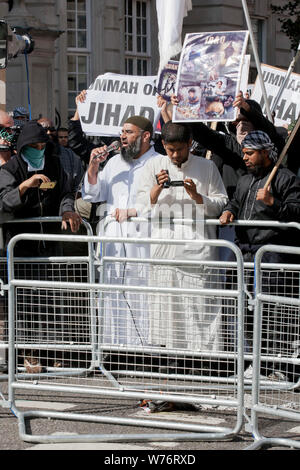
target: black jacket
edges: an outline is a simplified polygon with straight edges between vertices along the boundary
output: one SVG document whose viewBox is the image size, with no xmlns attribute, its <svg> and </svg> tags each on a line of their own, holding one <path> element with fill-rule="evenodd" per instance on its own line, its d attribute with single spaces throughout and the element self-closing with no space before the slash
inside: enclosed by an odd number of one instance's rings
<svg viewBox="0 0 300 470">
<path fill-rule="evenodd" d="M 201 122 L 190 123 L 193 134 L 193 139 L 198 142 L 207 149 L 211 150 L 215 155 L 214 160 L 220 172 L 229 197 L 232 198 L 238 181 L 241 176 L 247 173 L 247 169 L 243 161 L 242 147 L 237 140 L 234 132 L 226 133 L 216 131 L 211 129 Z M 248 113 L 242 107 L 241 112 L 252 124 L 255 128 L 267 133 L 280 154 L 285 144 L 284 138 L 277 132 L 275 127 L 258 109 L 257 103 L 249 100 L 248 104 L 252 107 Z"/>
<path fill-rule="evenodd" d="M 238 181 L 242 175 L 246 174 L 247 170 L 243 160 L 241 145 L 237 141 L 235 135 L 228 133 L 219 132 L 211 129 L 203 123 L 190 123 L 193 135 L 193 139 L 201 144 L 204 148 L 212 151 L 214 155 L 214 160 L 219 170 L 229 197 L 230 199 L 233 195 Z"/>
<path fill-rule="evenodd" d="M 224 211 L 229 211 L 234 215 L 236 220 L 264 220 L 286 222 L 300 222 L 300 178 L 296 177 L 290 170 L 280 167 L 276 173 L 271 183 L 271 191 L 275 200 L 273 206 L 267 206 L 261 201 L 256 201 L 257 190 L 263 188 L 273 167 L 273 165 L 261 176 L 255 176 L 251 174 L 244 175 L 238 182 L 234 198 L 225 206 Z M 239 246 L 243 247 L 244 245 L 258 247 L 267 243 L 295 246 L 299 246 L 300 236 L 299 231 L 290 229 L 280 229 L 255 227 L 253 228 L 236 226 L 236 232 L 237 242 Z"/>
<path fill-rule="evenodd" d="M 292 142 L 288 152 L 287 162 L 287 166 L 290 170 L 296 174 L 299 172 L 300 166 L 300 130 L 299 128 Z"/>
<path fill-rule="evenodd" d="M 21 156 L 22 148 L 30 143 L 45 142 L 48 140 L 44 131 L 41 131 L 40 126 L 32 121 L 23 128 L 18 140 L 18 154 L 14 156 L 4 165 L 0 168 L 0 205 L 2 213 L 9 214 L 12 218 L 17 219 L 52 216 L 58 216 L 68 211 L 74 211 L 74 193 L 72 192 L 71 181 L 62 168 L 59 157 L 55 153 L 55 146 L 50 142 L 46 142 L 44 169 L 33 172 L 28 170 L 28 166 Z M 44 191 L 38 188 L 29 188 L 23 196 L 20 196 L 19 185 L 23 182 L 31 177 L 34 173 L 39 173 L 48 176 L 50 180 L 57 182 L 55 188 Z M 40 224 L 6 224 L 6 244 L 12 236 L 18 233 L 30 232 L 40 232 L 42 228 Z M 47 232 L 53 225 L 48 224 L 48 227 L 44 226 L 43 231 Z"/>
</svg>

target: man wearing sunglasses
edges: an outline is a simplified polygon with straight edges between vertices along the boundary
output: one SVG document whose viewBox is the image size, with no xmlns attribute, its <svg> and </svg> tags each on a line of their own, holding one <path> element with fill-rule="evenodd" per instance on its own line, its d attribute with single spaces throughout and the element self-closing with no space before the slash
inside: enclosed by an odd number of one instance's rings
<svg viewBox="0 0 300 470">
<path fill-rule="evenodd" d="M 6 163 L 11 157 L 12 153 L 11 144 L 14 136 L 13 131 L 14 122 L 12 117 L 5 112 L 1 110 L 0 113 L 0 166 Z"/>
</svg>

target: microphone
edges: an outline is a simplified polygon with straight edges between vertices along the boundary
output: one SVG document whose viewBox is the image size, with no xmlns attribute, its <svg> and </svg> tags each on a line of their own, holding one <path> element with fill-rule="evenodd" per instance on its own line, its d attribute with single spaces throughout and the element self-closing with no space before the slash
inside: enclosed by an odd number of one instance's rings
<svg viewBox="0 0 300 470">
<path fill-rule="evenodd" d="M 106 151 L 101 152 L 98 154 L 94 155 L 93 160 L 97 158 L 106 154 L 106 153 L 110 153 L 110 152 L 115 150 L 119 150 L 120 146 L 120 142 L 118 141 L 114 141 L 107 147 Z"/>
</svg>

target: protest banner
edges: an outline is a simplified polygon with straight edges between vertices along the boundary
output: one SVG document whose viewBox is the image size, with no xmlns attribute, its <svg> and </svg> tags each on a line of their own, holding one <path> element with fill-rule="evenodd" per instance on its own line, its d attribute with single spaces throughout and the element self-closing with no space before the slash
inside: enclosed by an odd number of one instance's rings
<svg viewBox="0 0 300 470">
<path fill-rule="evenodd" d="M 175 94 L 176 86 L 177 74 L 179 63 L 178 61 L 169 61 L 163 69 L 159 75 L 158 80 L 157 90 L 159 95 L 163 97 L 166 101 L 171 102 L 171 94 Z"/>
<path fill-rule="evenodd" d="M 144 116 L 150 120 L 155 128 L 160 115 L 160 110 L 157 106 L 157 91 L 155 83 L 157 78 L 156 76 L 131 76 L 109 73 L 98 76 L 88 89 L 85 102 L 78 105 L 78 110 L 83 131 L 88 135 L 97 136 L 119 136 L 124 122 L 130 117 L 136 115 Z"/>
<path fill-rule="evenodd" d="M 300 74 L 292 73 L 288 82 L 274 110 L 275 114 L 275 126 L 282 126 L 285 124 L 289 124 L 298 118 L 300 111 Z M 277 96 L 282 84 L 285 79 L 287 72 L 286 70 L 263 64 L 261 66 L 264 81 L 267 93 L 268 100 L 270 107 Z M 264 102 L 260 82 L 257 78 L 251 98 L 259 103 L 262 107 L 265 114 Z"/>
<path fill-rule="evenodd" d="M 221 121 L 235 121 L 237 111 L 233 106 L 234 98 L 240 90 L 242 70 L 249 35 L 248 31 L 229 31 L 225 32 L 201 33 L 192 33 L 186 35 L 177 73 L 176 94 L 180 102 L 173 110 L 173 122 L 194 121 L 208 122 Z"/>
</svg>

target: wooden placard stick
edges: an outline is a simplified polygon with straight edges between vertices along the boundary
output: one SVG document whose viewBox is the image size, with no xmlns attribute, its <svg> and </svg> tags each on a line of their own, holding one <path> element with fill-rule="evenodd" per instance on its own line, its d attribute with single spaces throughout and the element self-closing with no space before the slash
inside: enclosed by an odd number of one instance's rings
<svg viewBox="0 0 300 470">
<path fill-rule="evenodd" d="M 268 188 L 278 169 L 286 155 L 291 144 L 300 126 L 300 114 L 297 121 L 297 122 L 286 143 L 279 157 L 279 158 L 270 174 L 268 179 L 264 187 L 264 189 L 268 189 Z"/>
<path fill-rule="evenodd" d="M 217 126 L 218 122 L 215 122 L 215 121 L 211 123 L 210 129 L 215 130 L 217 129 Z M 212 151 L 208 150 L 206 154 L 206 159 L 210 160 L 212 155 Z"/>
</svg>

